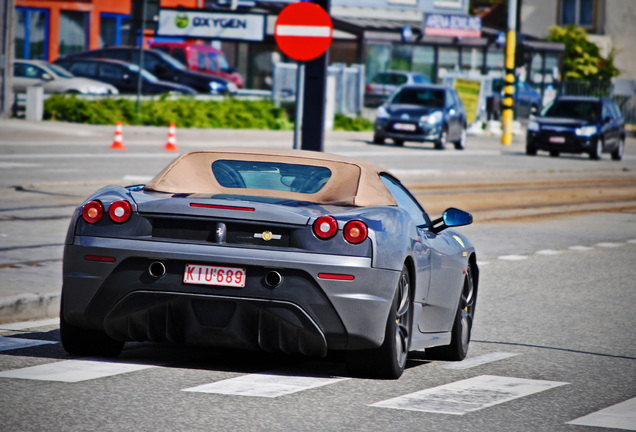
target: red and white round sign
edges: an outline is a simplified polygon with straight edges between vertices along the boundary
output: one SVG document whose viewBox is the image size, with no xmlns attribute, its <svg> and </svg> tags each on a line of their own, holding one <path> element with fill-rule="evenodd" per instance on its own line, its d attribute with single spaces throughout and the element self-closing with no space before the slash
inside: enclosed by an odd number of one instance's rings
<svg viewBox="0 0 636 432">
<path fill-rule="evenodd" d="M 288 56 L 299 61 L 313 60 L 323 54 L 329 47 L 332 41 L 333 25 L 329 14 L 317 4 L 308 2 L 300 2 L 288 5 L 281 11 L 276 21 L 274 35 L 279 48 Z"/>
</svg>

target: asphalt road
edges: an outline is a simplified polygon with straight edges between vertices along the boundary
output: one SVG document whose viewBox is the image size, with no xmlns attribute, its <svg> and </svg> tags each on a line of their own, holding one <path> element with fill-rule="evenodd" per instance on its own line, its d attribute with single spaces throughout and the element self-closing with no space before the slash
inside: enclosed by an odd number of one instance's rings
<svg viewBox="0 0 636 432">
<path fill-rule="evenodd" d="M 481 281 L 474 332 L 468 358 L 459 364 L 428 360 L 423 353 L 414 353 L 402 378 L 392 381 L 351 379 L 337 354 L 323 360 L 280 357 L 254 353 L 186 349 L 146 344 L 129 344 L 117 362 L 71 358 L 60 347 L 56 320 L 24 325 L 0 324 L 0 417 L 2 430 L 39 431 L 43 430 L 342 431 L 430 430 L 525 431 L 581 431 L 636 430 L 636 354 L 631 307 L 636 299 L 633 264 L 636 257 L 636 215 L 630 194 L 621 208 L 564 208 L 564 212 L 526 214 L 530 205 L 518 213 L 490 208 L 489 218 L 462 229 L 475 244 L 481 269 Z M 163 151 L 167 131 L 160 128 L 124 128 L 125 151 L 109 150 L 114 128 L 13 122 L 0 124 L 0 295 L 60 295 L 62 242 L 73 208 L 98 187 L 113 182 L 130 184 L 147 180 L 177 155 Z M 494 182 L 498 184 L 589 178 L 629 179 L 636 167 L 636 140 L 628 140 L 624 161 L 591 161 L 582 156 L 526 158 L 520 138 L 504 149 L 494 138 L 469 137 L 467 150 L 437 152 L 425 145 L 398 147 L 369 145 L 370 133 L 329 133 L 325 150 L 375 160 L 427 194 L 447 184 L 455 190 L 438 196 L 459 197 L 456 185 Z M 290 148 L 291 134 L 286 132 L 224 131 L 178 131 L 180 151 L 223 145 Z M 612 429 L 594 426 L 606 420 Z"/>
</svg>

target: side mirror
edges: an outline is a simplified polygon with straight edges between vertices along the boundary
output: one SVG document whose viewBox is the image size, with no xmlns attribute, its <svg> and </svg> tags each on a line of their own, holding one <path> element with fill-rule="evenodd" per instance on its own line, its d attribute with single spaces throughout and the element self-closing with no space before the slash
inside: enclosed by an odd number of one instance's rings
<svg viewBox="0 0 636 432">
<path fill-rule="evenodd" d="M 46 81 L 52 81 L 53 79 L 53 78 L 50 74 L 46 73 L 45 73 L 41 75 L 41 78 Z"/>
<path fill-rule="evenodd" d="M 607 124 L 612 122 L 612 117 L 608 116 L 604 118 L 604 123 Z"/>
<path fill-rule="evenodd" d="M 453 227 L 469 225 L 473 222 L 473 218 L 471 214 L 465 211 L 455 208 L 449 208 L 443 213 L 442 217 L 432 221 L 433 227 L 432 232 L 438 233 L 449 227 Z"/>
</svg>

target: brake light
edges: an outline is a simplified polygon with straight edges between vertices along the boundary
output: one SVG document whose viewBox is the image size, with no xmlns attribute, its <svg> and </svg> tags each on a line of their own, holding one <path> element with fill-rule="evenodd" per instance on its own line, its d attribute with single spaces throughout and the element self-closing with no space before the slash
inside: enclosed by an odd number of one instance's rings
<svg viewBox="0 0 636 432">
<path fill-rule="evenodd" d="M 123 223 L 129 220 L 131 216 L 132 210 L 131 206 L 128 201 L 124 200 L 120 200 L 111 204 L 109 210 L 109 215 L 112 221 L 116 223 Z"/>
<path fill-rule="evenodd" d="M 314 222 L 313 226 L 313 230 L 316 236 L 322 239 L 328 239 L 334 237 L 338 230 L 338 225 L 336 220 L 331 216 L 321 216 Z"/>
<path fill-rule="evenodd" d="M 82 217 L 87 223 L 94 224 L 98 222 L 102 219 L 104 212 L 103 204 L 99 201 L 95 200 L 84 205 L 82 212 Z"/>
<path fill-rule="evenodd" d="M 358 244 L 362 242 L 367 238 L 368 234 L 368 230 L 366 224 L 363 222 L 358 220 L 354 220 L 348 222 L 344 227 L 344 236 L 347 241 L 353 244 Z"/>
</svg>

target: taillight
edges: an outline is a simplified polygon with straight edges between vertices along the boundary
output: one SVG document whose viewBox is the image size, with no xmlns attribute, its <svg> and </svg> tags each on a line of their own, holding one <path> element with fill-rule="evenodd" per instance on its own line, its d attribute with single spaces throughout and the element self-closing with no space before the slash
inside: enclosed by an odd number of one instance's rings
<svg viewBox="0 0 636 432">
<path fill-rule="evenodd" d="M 344 225 L 344 236 L 347 241 L 353 244 L 358 244 L 362 242 L 367 238 L 368 234 L 368 230 L 366 225 L 363 221 L 353 220 Z"/>
<path fill-rule="evenodd" d="M 119 200 L 111 204 L 109 210 L 109 215 L 112 221 L 118 223 L 123 223 L 130 219 L 132 212 L 131 206 L 128 201 L 123 200 Z"/>
<path fill-rule="evenodd" d="M 104 212 L 103 206 L 100 201 L 95 200 L 85 204 L 82 210 L 82 217 L 87 223 L 94 224 L 98 222 L 102 219 Z"/>
<path fill-rule="evenodd" d="M 334 237 L 338 230 L 338 225 L 336 220 L 331 216 L 321 216 L 314 222 L 313 226 L 313 230 L 316 236 L 322 239 L 328 239 Z"/>
</svg>

